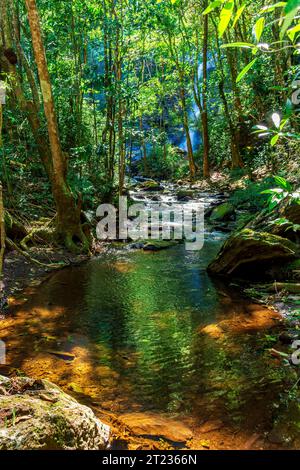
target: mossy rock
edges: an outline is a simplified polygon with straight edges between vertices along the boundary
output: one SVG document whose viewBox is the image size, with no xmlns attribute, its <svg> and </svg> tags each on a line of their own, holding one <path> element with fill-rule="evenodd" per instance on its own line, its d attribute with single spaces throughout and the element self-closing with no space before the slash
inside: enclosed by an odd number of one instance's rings
<svg viewBox="0 0 300 470">
<path fill-rule="evenodd" d="M 0 450 L 105 450 L 108 446 L 110 428 L 101 422 L 88 407 L 80 404 L 73 398 L 63 392 L 60 388 L 45 380 L 36 380 L 24 377 L 7 378 L 0 375 Z"/>
<path fill-rule="evenodd" d="M 181 189 L 175 194 L 177 195 L 177 199 L 180 201 L 188 200 L 192 199 L 195 195 L 195 191 L 190 189 Z"/>
<path fill-rule="evenodd" d="M 300 205 L 290 196 L 283 200 L 271 211 L 264 209 L 243 228 L 233 233 L 229 239 L 225 242 L 215 260 L 209 265 L 208 271 L 212 274 L 259 280 L 266 279 L 275 279 L 278 281 L 284 278 L 288 264 L 299 260 L 300 255 L 299 236 L 294 230 L 287 230 L 286 224 L 278 224 L 278 219 L 286 219 L 295 224 L 300 223 Z"/>
<path fill-rule="evenodd" d="M 258 278 L 262 278 L 266 271 L 275 265 L 290 261 L 297 258 L 298 246 L 289 240 L 282 237 L 265 232 L 256 232 L 248 228 L 246 228 L 234 234 L 226 241 L 216 259 L 208 266 L 208 271 L 213 274 L 229 276 L 237 275 L 241 277 L 252 277 L 252 274 L 256 274 Z"/>
<path fill-rule="evenodd" d="M 235 216 L 235 211 L 234 207 L 231 203 L 227 202 L 221 204 L 214 208 L 210 216 L 210 221 L 215 222 L 232 220 Z"/>
</svg>

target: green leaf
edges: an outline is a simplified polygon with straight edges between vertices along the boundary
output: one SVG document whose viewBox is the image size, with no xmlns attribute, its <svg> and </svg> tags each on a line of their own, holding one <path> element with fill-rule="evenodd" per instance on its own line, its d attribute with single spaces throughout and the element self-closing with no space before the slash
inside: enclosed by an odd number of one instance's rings
<svg viewBox="0 0 300 470">
<path fill-rule="evenodd" d="M 288 30 L 287 33 L 288 36 L 292 42 L 294 41 L 296 33 L 298 33 L 300 30 L 300 24 L 299 24 L 294 27 Z"/>
<path fill-rule="evenodd" d="M 255 48 L 255 45 L 250 43 L 244 42 L 233 42 L 235 43 L 230 43 L 221 45 L 221 48 L 232 48 L 236 47 L 247 48 Z"/>
<path fill-rule="evenodd" d="M 284 178 L 280 176 L 276 175 L 275 177 L 274 175 L 274 180 L 279 187 L 285 190 L 289 191 L 291 190 L 291 186 L 289 182 Z"/>
<path fill-rule="evenodd" d="M 215 1 L 214 1 L 207 7 L 203 13 L 203 15 L 206 15 L 218 7 L 223 3 L 221 0 L 217 0 Z"/>
<path fill-rule="evenodd" d="M 293 106 L 292 101 L 288 98 L 286 102 L 285 111 L 285 115 L 286 117 L 290 117 L 292 115 L 293 111 Z"/>
<path fill-rule="evenodd" d="M 254 27 L 254 34 L 256 38 L 257 42 L 259 42 L 264 29 L 265 22 L 265 18 L 263 17 L 261 17 L 256 23 Z"/>
<path fill-rule="evenodd" d="M 280 36 L 281 40 L 283 38 L 286 31 L 288 29 L 292 22 L 296 14 L 298 9 L 300 6 L 300 0 L 289 0 L 286 6 L 285 7 L 284 12 L 285 16 L 283 25 L 281 29 Z"/>
<path fill-rule="evenodd" d="M 279 134 L 277 134 L 273 136 L 273 139 L 272 137 L 270 144 L 271 142 L 271 146 L 275 146 L 279 138 Z"/>
<path fill-rule="evenodd" d="M 220 20 L 218 28 L 219 33 L 219 37 L 222 37 L 228 26 L 232 16 L 234 6 L 234 2 L 232 1 L 228 1 L 224 6 L 221 11 L 220 16 Z"/>
<path fill-rule="evenodd" d="M 239 8 L 238 8 L 233 24 L 233 28 L 234 28 L 242 14 L 246 6 L 246 4 L 243 5 Z"/>
<path fill-rule="evenodd" d="M 287 2 L 278 2 L 278 3 L 268 6 L 263 7 L 261 11 L 261 13 L 271 12 L 272 11 L 276 8 L 281 7 L 285 7 L 287 4 Z"/>
<path fill-rule="evenodd" d="M 244 68 L 239 74 L 236 80 L 236 83 L 239 83 L 241 80 L 253 66 L 257 60 L 257 58 L 256 58 L 253 60 L 248 64 L 247 64 Z"/>
</svg>

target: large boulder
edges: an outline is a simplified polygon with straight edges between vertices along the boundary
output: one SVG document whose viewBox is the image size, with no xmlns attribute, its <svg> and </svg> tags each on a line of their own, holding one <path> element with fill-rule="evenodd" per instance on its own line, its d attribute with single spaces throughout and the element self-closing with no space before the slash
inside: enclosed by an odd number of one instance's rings
<svg viewBox="0 0 300 470">
<path fill-rule="evenodd" d="M 300 206 L 294 198 L 289 197 L 284 200 L 272 211 L 264 210 L 260 213 L 242 229 L 234 232 L 224 244 L 216 258 L 208 267 L 208 271 L 212 274 L 245 278 L 254 277 L 258 279 L 277 277 L 275 278 L 280 279 L 280 272 L 288 263 L 299 258 L 299 235 L 296 224 L 300 224 Z"/>
<path fill-rule="evenodd" d="M 80 404 L 74 399 L 63 392 L 60 388 L 45 380 L 36 380 L 24 377 L 10 378 L 0 376 L 0 450 L 97 450 L 107 448 L 109 439 L 110 428 L 101 422 L 88 407 Z"/>
</svg>

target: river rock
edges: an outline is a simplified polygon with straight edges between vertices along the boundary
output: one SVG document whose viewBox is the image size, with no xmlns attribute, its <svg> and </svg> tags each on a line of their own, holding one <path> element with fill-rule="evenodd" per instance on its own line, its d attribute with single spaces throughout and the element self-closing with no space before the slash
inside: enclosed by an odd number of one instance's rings
<svg viewBox="0 0 300 470">
<path fill-rule="evenodd" d="M 193 437 L 192 431 L 182 422 L 151 413 L 130 413 L 121 415 L 121 421 L 136 435 L 143 437 L 149 437 L 162 438 L 177 443 L 184 443 Z"/>
<path fill-rule="evenodd" d="M 99 420 L 89 408 L 80 404 L 73 398 L 63 392 L 60 388 L 46 380 L 35 380 L 27 377 L 7 378 L 0 375 L 0 450 L 99 450 L 108 448 L 110 428 Z"/>
<path fill-rule="evenodd" d="M 191 200 L 194 196 L 195 195 L 195 191 L 190 189 L 180 189 L 177 193 L 177 199 L 180 201 L 187 201 Z"/>
<path fill-rule="evenodd" d="M 235 216 L 235 211 L 234 207 L 231 203 L 227 202 L 226 202 L 219 205 L 213 209 L 211 214 L 210 217 L 210 221 L 215 222 L 225 221 L 232 220 Z"/>
<path fill-rule="evenodd" d="M 144 244 L 143 249 L 145 251 L 151 251 L 156 252 L 154 251 L 159 251 L 170 248 L 177 245 L 178 243 L 177 241 L 167 240 L 157 240 L 159 241 L 154 241 L 148 242 Z"/>
<path fill-rule="evenodd" d="M 145 191 L 161 191 L 164 189 L 160 184 L 153 180 L 149 180 L 149 181 L 142 182 L 139 186 L 139 188 Z"/>
</svg>

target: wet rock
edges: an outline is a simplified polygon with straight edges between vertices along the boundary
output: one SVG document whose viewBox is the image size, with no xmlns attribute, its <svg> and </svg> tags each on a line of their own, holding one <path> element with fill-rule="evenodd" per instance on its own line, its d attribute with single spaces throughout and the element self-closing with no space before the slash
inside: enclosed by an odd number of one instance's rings
<svg viewBox="0 0 300 470">
<path fill-rule="evenodd" d="M 214 208 L 210 216 L 210 221 L 215 222 L 225 221 L 232 220 L 235 216 L 235 210 L 233 205 L 228 202 L 224 202 L 226 203 L 221 204 Z"/>
<path fill-rule="evenodd" d="M 176 241 L 160 240 L 162 241 L 152 241 L 147 243 L 143 246 L 143 250 L 146 251 L 159 251 L 170 248 L 178 244 L 177 243 Z"/>
<path fill-rule="evenodd" d="M 129 427 L 134 434 L 143 437 L 148 437 L 163 438 L 169 441 L 177 443 L 183 443 L 192 438 L 193 435 L 191 430 L 183 423 L 179 421 L 170 418 L 166 418 L 160 415 L 157 415 L 153 413 L 129 413 L 121 415 L 120 419 L 125 425 Z"/>
<path fill-rule="evenodd" d="M 293 341 L 297 339 L 297 335 L 291 333 L 286 331 L 283 331 L 279 336 L 279 341 L 283 344 L 289 344 L 293 342 Z"/>
<path fill-rule="evenodd" d="M 164 189 L 160 184 L 153 180 L 149 180 L 149 181 L 142 182 L 139 186 L 139 188 L 145 191 L 161 191 Z"/>
<path fill-rule="evenodd" d="M 0 376 L 0 450 L 98 450 L 107 448 L 109 439 L 110 428 L 101 422 L 88 407 L 81 405 L 74 399 L 63 392 L 60 388 L 45 380 L 36 380 L 25 377 L 11 378 Z"/>
<path fill-rule="evenodd" d="M 177 199 L 180 201 L 188 201 L 192 199 L 195 195 L 195 191 L 188 189 L 182 189 L 177 192 Z"/>
</svg>

